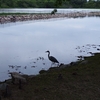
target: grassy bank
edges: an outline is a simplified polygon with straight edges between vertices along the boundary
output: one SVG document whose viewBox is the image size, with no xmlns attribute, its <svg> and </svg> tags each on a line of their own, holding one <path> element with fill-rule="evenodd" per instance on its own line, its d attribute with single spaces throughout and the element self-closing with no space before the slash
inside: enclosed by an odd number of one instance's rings
<svg viewBox="0 0 100 100">
<path fill-rule="evenodd" d="M 95 54 L 95 56 L 85 58 L 86 63 L 83 63 L 83 61 L 81 61 L 76 64 L 69 66 L 71 67 L 59 68 L 51 68 L 50 70 L 46 71 L 42 74 L 38 75 L 34 77 L 26 77 L 27 79 L 27 84 L 24 84 L 20 90 L 18 87 L 18 85 L 13 85 L 13 84 L 9 82 L 10 90 L 11 88 L 12 93 L 11 97 L 7 98 L 3 98 L 3 100 L 100 100 L 100 54 Z"/>
</svg>

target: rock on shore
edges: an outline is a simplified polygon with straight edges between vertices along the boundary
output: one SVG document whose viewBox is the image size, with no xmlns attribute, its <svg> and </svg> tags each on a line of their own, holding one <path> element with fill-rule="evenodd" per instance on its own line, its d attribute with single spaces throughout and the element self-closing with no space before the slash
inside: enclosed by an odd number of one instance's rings
<svg viewBox="0 0 100 100">
<path fill-rule="evenodd" d="M 9 15 L 4 15 L 0 16 L 0 24 L 8 23 L 13 22 L 21 21 L 36 20 L 44 19 L 57 18 L 74 18 L 83 17 L 87 17 L 85 16 L 91 17 L 95 16 L 100 17 L 100 12 L 99 11 L 95 12 L 87 12 L 89 13 L 85 12 L 80 12 L 82 11 L 78 12 L 73 12 L 63 13 L 49 14 L 27 14 L 21 15 L 23 14 L 19 15 L 11 15 L 7 14 Z"/>
</svg>

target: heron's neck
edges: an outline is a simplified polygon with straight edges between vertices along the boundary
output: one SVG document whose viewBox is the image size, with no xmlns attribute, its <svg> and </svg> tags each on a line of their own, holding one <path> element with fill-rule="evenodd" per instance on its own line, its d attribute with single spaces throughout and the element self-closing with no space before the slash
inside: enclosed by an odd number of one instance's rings
<svg viewBox="0 0 100 100">
<path fill-rule="evenodd" d="M 48 59 L 50 55 L 50 52 L 48 52 Z"/>
</svg>

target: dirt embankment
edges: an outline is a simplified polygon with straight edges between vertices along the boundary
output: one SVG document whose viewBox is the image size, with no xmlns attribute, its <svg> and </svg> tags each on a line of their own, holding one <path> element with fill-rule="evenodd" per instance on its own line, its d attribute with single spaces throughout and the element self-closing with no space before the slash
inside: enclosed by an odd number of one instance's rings
<svg viewBox="0 0 100 100">
<path fill-rule="evenodd" d="M 10 79 L 8 82 L 7 80 L 6 84 L 9 88 L 5 91 L 9 94 L 7 95 L 4 91 L 1 95 L 0 93 L 1 99 L 2 100 L 99 100 L 100 98 L 100 54 L 94 54 L 94 56 L 89 57 L 85 57 L 85 59 L 81 61 L 67 65 L 63 65 L 59 67 L 51 68 L 50 69 L 46 71 L 42 71 L 42 73 L 38 75 L 34 76 L 22 76 L 27 79 L 27 83 L 21 83 L 21 81 L 20 81 L 17 83 L 13 84 Z"/>
</svg>

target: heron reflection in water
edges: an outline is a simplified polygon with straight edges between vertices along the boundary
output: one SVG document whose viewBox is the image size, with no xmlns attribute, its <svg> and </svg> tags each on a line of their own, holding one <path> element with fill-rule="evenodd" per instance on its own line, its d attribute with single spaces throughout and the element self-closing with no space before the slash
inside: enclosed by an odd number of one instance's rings
<svg viewBox="0 0 100 100">
<path fill-rule="evenodd" d="M 59 62 L 58 61 L 55 57 L 51 56 L 50 55 L 50 51 L 46 51 L 47 54 L 48 52 L 48 59 L 52 62 L 51 66 L 56 63 L 58 63 L 58 67 L 59 66 Z"/>
</svg>

